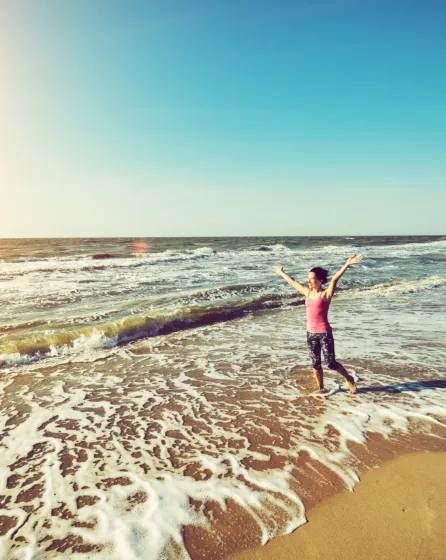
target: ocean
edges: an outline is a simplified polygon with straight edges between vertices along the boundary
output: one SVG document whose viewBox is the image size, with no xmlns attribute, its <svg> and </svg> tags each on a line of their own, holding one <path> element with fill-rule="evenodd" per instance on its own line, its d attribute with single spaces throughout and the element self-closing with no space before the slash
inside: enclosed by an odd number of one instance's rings
<svg viewBox="0 0 446 560">
<path fill-rule="evenodd" d="M 446 320 L 446 236 L 351 237 L 153 238 L 145 240 L 148 252 L 138 253 L 135 239 L 0 239 L 0 439 L 0 558 L 217 559 L 292 531 L 305 522 L 305 511 L 341 487 L 354 488 L 362 468 L 379 465 L 379 450 L 408 446 L 430 449 L 444 444 L 446 433 Z M 357 380 L 358 392 L 351 396 L 341 375 L 325 369 L 327 397 L 317 395 L 307 350 L 304 298 L 272 270 L 277 264 L 303 284 L 311 267 L 322 266 L 334 274 L 352 254 L 363 254 L 363 262 L 348 269 L 340 281 L 328 315 L 335 336 L 336 357 Z"/>
</svg>

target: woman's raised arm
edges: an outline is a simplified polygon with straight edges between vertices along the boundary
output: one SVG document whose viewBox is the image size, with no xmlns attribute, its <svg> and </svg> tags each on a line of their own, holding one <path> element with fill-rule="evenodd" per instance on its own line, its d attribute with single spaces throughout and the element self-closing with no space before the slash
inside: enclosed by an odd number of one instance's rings
<svg viewBox="0 0 446 560">
<path fill-rule="evenodd" d="M 276 266 L 274 267 L 274 271 L 281 276 L 294 288 L 303 295 L 307 295 L 310 291 L 308 287 L 304 286 L 298 282 L 283 270 L 283 265 L 281 266 Z"/>
<path fill-rule="evenodd" d="M 326 299 L 331 299 L 335 291 L 337 283 L 342 276 L 351 265 L 360 263 L 364 257 L 362 255 L 356 256 L 358 255 L 353 255 L 347 259 L 346 263 L 332 278 L 330 282 L 329 286 L 326 291 Z"/>
</svg>

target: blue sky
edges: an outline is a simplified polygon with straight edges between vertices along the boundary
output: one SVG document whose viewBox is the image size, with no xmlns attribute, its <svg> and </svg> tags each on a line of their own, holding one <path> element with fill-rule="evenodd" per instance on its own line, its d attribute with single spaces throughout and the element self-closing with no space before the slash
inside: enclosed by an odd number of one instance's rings
<svg viewBox="0 0 446 560">
<path fill-rule="evenodd" d="M 9 210 L 0 225 L 0 236 L 111 236 L 399 234 L 444 234 L 446 194 L 446 36 L 446 3 L 438 2 L 362 0 L 288 1 L 114 1 L 4 0 L 0 6 L 1 65 L 5 86 L 0 92 L 0 114 L 6 133 L 0 142 L 0 190 Z"/>
</svg>

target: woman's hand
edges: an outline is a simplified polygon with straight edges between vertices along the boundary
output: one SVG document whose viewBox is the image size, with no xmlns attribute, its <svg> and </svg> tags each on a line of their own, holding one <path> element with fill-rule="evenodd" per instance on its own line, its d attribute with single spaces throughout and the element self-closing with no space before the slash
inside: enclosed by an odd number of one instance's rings
<svg viewBox="0 0 446 560">
<path fill-rule="evenodd" d="M 275 266 L 274 268 L 274 272 L 278 274 L 282 274 L 280 273 L 284 272 L 283 267 L 283 265 L 279 266 Z"/>
<path fill-rule="evenodd" d="M 362 255 L 356 256 L 358 255 L 352 255 L 354 256 L 350 256 L 347 260 L 347 263 L 345 263 L 349 266 L 360 263 L 363 259 L 363 257 Z"/>
</svg>

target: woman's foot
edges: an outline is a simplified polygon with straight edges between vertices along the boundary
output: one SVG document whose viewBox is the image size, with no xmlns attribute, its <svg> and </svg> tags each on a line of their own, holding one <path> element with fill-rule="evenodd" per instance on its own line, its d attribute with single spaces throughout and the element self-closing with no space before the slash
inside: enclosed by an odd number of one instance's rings
<svg viewBox="0 0 446 560">
<path fill-rule="evenodd" d="M 350 380 L 347 380 L 347 382 L 349 389 L 350 393 L 353 394 L 357 391 L 357 387 L 353 378 L 352 377 L 350 382 Z"/>
<path fill-rule="evenodd" d="M 350 393 L 354 394 L 357 390 L 356 384 L 354 379 L 347 371 L 344 367 L 343 365 L 338 362 L 337 363 L 336 371 L 342 375 L 346 380 L 349 388 Z"/>
</svg>

